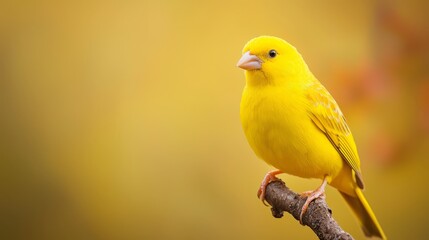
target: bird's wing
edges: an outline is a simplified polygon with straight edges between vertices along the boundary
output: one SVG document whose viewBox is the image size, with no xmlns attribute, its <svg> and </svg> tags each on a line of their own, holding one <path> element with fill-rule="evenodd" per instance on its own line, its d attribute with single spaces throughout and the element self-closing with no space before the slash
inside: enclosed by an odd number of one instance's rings
<svg viewBox="0 0 429 240">
<path fill-rule="evenodd" d="M 315 81 L 308 86 L 307 96 L 311 103 L 309 114 L 310 117 L 317 127 L 324 133 L 348 165 L 354 170 L 356 178 L 356 182 L 359 187 L 363 189 L 364 185 L 360 170 L 360 162 L 355 143 L 352 134 L 338 105 L 334 99 L 324 87 L 317 81 Z"/>
</svg>

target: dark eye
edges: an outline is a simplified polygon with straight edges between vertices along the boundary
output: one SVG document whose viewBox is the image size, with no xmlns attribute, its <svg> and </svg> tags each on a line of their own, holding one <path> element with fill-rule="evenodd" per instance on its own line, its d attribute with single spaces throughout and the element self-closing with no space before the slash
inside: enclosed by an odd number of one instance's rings
<svg viewBox="0 0 429 240">
<path fill-rule="evenodd" d="M 276 57 L 277 56 L 277 52 L 274 50 L 270 50 L 269 52 L 269 56 L 272 58 Z"/>
</svg>

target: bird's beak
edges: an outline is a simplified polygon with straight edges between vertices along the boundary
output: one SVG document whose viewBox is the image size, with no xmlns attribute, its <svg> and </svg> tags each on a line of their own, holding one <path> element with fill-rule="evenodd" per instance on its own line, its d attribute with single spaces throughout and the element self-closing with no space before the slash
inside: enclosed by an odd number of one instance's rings
<svg viewBox="0 0 429 240">
<path fill-rule="evenodd" d="M 243 55 L 240 59 L 237 64 L 237 67 L 239 67 L 245 70 L 256 70 L 261 69 L 262 65 L 262 60 L 256 56 L 251 54 L 250 53 L 248 50 L 247 52 L 243 54 Z"/>
</svg>

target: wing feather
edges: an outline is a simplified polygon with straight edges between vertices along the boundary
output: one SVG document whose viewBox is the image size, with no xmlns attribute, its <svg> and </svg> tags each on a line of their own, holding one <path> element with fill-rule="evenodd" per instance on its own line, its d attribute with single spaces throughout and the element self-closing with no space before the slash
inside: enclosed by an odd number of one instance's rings
<svg viewBox="0 0 429 240">
<path fill-rule="evenodd" d="M 307 95 L 311 105 L 309 115 L 312 120 L 315 124 L 327 137 L 346 163 L 354 170 L 357 185 L 363 189 L 364 186 L 360 169 L 360 162 L 355 143 L 352 134 L 338 105 L 329 93 L 318 81 L 315 81 L 308 86 Z"/>
</svg>

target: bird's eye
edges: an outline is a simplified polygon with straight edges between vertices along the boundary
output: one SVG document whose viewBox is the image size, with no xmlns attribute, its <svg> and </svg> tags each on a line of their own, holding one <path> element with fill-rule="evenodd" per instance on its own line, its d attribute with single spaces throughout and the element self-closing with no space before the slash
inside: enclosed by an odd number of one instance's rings
<svg viewBox="0 0 429 240">
<path fill-rule="evenodd" d="M 273 58 L 277 56 L 277 54 L 276 50 L 270 50 L 268 54 L 269 54 L 270 58 Z"/>
</svg>

